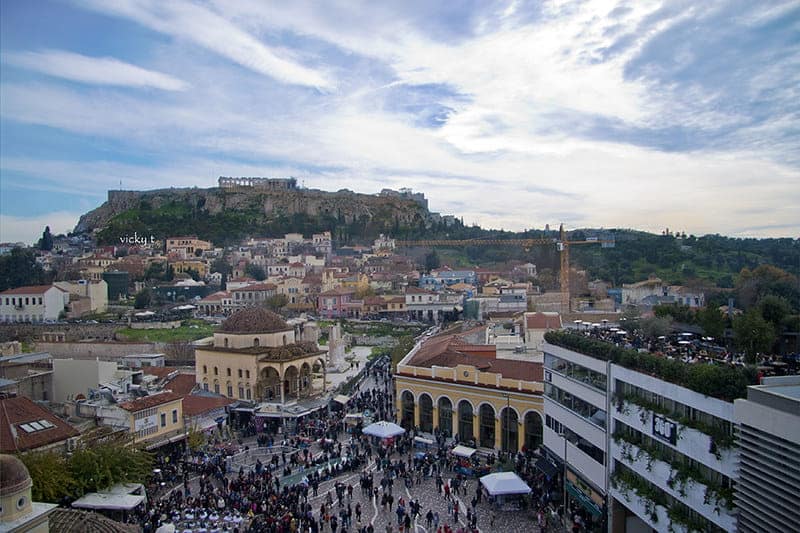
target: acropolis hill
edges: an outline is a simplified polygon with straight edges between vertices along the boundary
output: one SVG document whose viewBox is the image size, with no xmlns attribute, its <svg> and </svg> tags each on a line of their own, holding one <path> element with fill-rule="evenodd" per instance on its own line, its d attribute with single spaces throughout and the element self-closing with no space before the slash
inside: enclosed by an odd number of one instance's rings
<svg viewBox="0 0 800 533">
<path fill-rule="evenodd" d="M 427 201 L 421 193 L 414 193 L 407 189 L 397 191 L 386 189 L 374 195 L 353 192 L 345 189 L 333 192 L 298 187 L 295 178 L 220 177 L 216 188 L 173 188 L 142 191 L 109 190 L 107 201 L 99 207 L 83 215 L 74 229 L 74 233 L 91 233 L 101 242 L 114 242 L 118 234 L 143 233 L 194 234 L 217 241 L 233 240 L 245 235 L 287 231 L 306 232 L 331 230 L 336 227 L 350 234 L 359 233 L 358 237 L 367 238 L 407 228 L 424 227 L 439 219 L 439 215 L 428 211 Z"/>
</svg>

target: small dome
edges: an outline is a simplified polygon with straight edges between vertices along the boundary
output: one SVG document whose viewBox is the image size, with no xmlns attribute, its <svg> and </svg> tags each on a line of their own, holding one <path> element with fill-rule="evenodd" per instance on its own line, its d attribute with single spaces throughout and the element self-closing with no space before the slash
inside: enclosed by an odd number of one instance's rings
<svg viewBox="0 0 800 533">
<path fill-rule="evenodd" d="M 292 329 L 285 321 L 282 317 L 277 314 L 260 307 L 250 307 L 236 312 L 223 322 L 221 330 L 227 333 L 266 333 L 290 330 Z"/>
<path fill-rule="evenodd" d="M 2 454 L 0 457 L 0 479 L 2 482 L 0 485 L 0 497 L 4 497 L 9 495 L 18 493 L 26 490 L 31 486 L 32 482 L 28 470 L 22 461 L 13 455 Z"/>
</svg>

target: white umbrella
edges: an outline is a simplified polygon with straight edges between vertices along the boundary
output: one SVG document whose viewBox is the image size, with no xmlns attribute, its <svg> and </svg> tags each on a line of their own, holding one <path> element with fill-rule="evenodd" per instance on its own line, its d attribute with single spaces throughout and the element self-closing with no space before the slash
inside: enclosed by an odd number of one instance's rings
<svg viewBox="0 0 800 533">
<path fill-rule="evenodd" d="M 693 334 L 688 332 L 684 332 L 679 335 L 683 336 L 692 336 Z"/>
<path fill-rule="evenodd" d="M 367 426 L 361 431 L 365 434 L 381 438 L 389 438 L 404 434 L 406 430 L 393 422 L 383 421 L 378 421 Z"/>
<path fill-rule="evenodd" d="M 683 341 L 678 341 L 678 344 L 681 345 L 688 345 L 692 343 L 689 341 L 681 340 Z"/>
<path fill-rule="evenodd" d="M 480 478 L 480 482 L 486 489 L 489 494 L 493 496 L 500 495 L 523 494 L 527 494 L 531 492 L 530 488 L 515 472 L 501 472 L 486 475 Z"/>
</svg>

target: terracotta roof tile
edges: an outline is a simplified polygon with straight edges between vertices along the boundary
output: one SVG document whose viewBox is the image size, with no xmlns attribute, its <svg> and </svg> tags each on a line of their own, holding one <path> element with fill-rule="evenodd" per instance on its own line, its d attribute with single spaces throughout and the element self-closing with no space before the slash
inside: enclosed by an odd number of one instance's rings
<svg viewBox="0 0 800 533">
<path fill-rule="evenodd" d="M 37 285 L 35 286 L 28 286 L 9 289 L 0 293 L 0 295 L 31 294 L 41 294 L 45 293 L 49 289 L 54 287 L 62 292 L 68 292 L 53 285 Z"/>
<path fill-rule="evenodd" d="M 73 427 L 60 419 L 51 412 L 23 396 L 17 396 L 0 399 L 0 453 L 12 453 L 34 449 L 51 444 L 63 441 L 69 438 L 78 436 L 79 432 Z M 49 428 L 28 432 L 20 425 L 40 421 L 45 420 L 54 426 Z"/>
<path fill-rule="evenodd" d="M 234 400 L 223 397 L 219 397 L 195 395 L 190 394 L 184 397 L 182 401 L 184 416 L 196 416 L 215 409 L 234 403 Z"/>
<path fill-rule="evenodd" d="M 164 392 L 152 395 L 119 404 L 119 407 L 127 411 L 134 412 L 153 407 L 176 400 L 181 399 L 183 395 L 173 392 Z"/>
<path fill-rule="evenodd" d="M 164 388 L 183 396 L 190 394 L 196 385 L 196 377 L 192 374 L 179 374 L 165 383 Z"/>
<path fill-rule="evenodd" d="M 526 327 L 528 329 L 561 329 L 562 325 L 561 318 L 558 313 L 549 313 L 538 312 L 534 313 L 525 313 Z"/>
</svg>

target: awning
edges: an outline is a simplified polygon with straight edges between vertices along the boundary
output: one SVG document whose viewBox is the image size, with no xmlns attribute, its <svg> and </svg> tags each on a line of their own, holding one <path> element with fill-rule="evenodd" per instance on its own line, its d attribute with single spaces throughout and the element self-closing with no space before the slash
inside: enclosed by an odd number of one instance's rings
<svg viewBox="0 0 800 533">
<path fill-rule="evenodd" d="M 141 495 L 125 494 L 89 493 L 72 503 L 72 507 L 77 508 L 101 510 L 121 510 L 130 511 L 145 501 L 145 496 Z"/>
<path fill-rule="evenodd" d="M 573 497 L 587 510 L 594 515 L 598 516 L 602 514 L 602 511 L 598 505 L 588 496 L 570 482 L 567 480 L 566 488 L 568 493 Z"/>
<path fill-rule="evenodd" d="M 536 461 L 535 466 L 547 476 L 552 478 L 557 474 L 557 470 L 555 466 L 548 460 L 544 457 L 541 457 Z"/>
<path fill-rule="evenodd" d="M 476 453 L 476 449 L 469 447 L 461 445 L 457 445 L 452 451 L 453 455 L 460 457 L 468 458 L 472 456 L 472 455 Z"/>
<path fill-rule="evenodd" d="M 160 440 L 146 445 L 146 450 L 152 450 L 171 443 L 174 443 L 187 438 L 187 435 L 184 433 L 180 433 L 169 438 Z"/>
<path fill-rule="evenodd" d="M 341 394 L 334 396 L 333 401 L 344 405 L 345 405 L 349 402 L 350 398 L 351 397 Z"/>
<path fill-rule="evenodd" d="M 494 496 L 499 495 L 506 495 L 529 494 L 531 491 L 530 487 L 514 472 L 498 472 L 481 477 L 480 481 L 490 495 Z"/>
<path fill-rule="evenodd" d="M 421 443 L 421 444 L 432 445 L 435 443 L 433 440 L 418 436 L 414 438 L 414 442 Z"/>
</svg>

